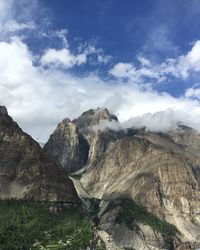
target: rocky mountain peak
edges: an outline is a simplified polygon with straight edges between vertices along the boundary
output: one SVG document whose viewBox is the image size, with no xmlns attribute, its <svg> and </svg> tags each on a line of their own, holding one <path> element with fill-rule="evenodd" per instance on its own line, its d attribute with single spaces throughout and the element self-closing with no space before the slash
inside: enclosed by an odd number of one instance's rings
<svg viewBox="0 0 200 250">
<path fill-rule="evenodd" d="M 7 109 L 5 106 L 0 106 L 0 114 L 7 115 L 8 114 Z"/>
<path fill-rule="evenodd" d="M 73 120 L 73 124 L 74 122 L 79 130 L 80 131 L 87 136 L 88 132 L 89 131 L 93 128 L 91 127 L 98 125 L 101 121 L 105 120 L 112 121 L 118 121 L 118 118 L 114 115 L 109 112 L 106 108 L 99 108 L 95 109 L 91 109 L 85 112 L 80 116 L 76 119 Z"/>
<path fill-rule="evenodd" d="M 107 108 L 99 108 L 95 109 L 91 109 L 81 114 L 81 115 L 78 119 L 84 118 L 83 117 L 88 119 L 91 118 L 94 120 L 96 120 L 98 122 L 101 120 L 114 120 L 118 121 L 118 118 L 114 115 L 109 112 Z M 75 120 L 77 120 L 76 118 Z"/>
<path fill-rule="evenodd" d="M 118 121 L 117 117 L 104 108 L 98 108 L 96 109 L 90 109 L 77 118 L 72 121 L 70 119 L 66 118 L 59 124 L 54 132 L 50 137 L 47 143 L 45 144 L 44 149 L 46 151 L 56 159 L 67 171 L 71 173 L 80 169 L 88 160 L 88 156 L 92 154 L 91 152 L 93 152 L 92 141 L 94 141 L 98 144 L 99 139 L 97 138 L 100 136 L 98 130 L 97 133 L 92 128 L 97 125 L 103 120 L 112 121 Z M 104 148 L 104 144 L 100 147 Z"/>
<path fill-rule="evenodd" d="M 67 124 L 72 121 L 68 118 L 64 118 L 61 123 L 63 124 Z"/>
<path fill-rule="evenodd" d="M 72 123 L 70 119 L 68 118 L 64 118 L 57 126 L 56 130 L 54 131 L 60 130 L 58 131 L 63 131 L 71 125 L 72 125 Z"/>
<path fill-rule="evenodd" d="M 109 112 L 108 109 L 104 108 L 98 108 L 97 110 L 96 108 L 95 114 L 95 118 L 96 118 L 98 123 L 102 120 L 107 120 L 111 121 L 113 120 L 118 121 L 118 118 L 114 115 Z"/>
</svg>

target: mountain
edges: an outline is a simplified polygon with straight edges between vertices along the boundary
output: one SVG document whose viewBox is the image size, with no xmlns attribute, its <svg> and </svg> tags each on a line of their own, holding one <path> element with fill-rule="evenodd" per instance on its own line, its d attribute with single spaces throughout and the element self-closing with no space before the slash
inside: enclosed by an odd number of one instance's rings
<svg viewBox="0 0 200 250">
<path fill-rule="evenodd" d="M 62 166 L 72 173 L 74 184 L 82 200 L 92 200 L 88 205 L 88 201 L 85 203 L 94 211 L 93 204 L 94 199 L 98 201 L 95 206 L 96 216 L 99 228 L 99 232 L 106 243 L 108 249 L 122 249 L 126 248 L 141 249 L 193 249 L 200 245 L 200 152 L 200 135 L 192 129 L 182 125 L 175 130 L 167 133 L 159 133 L 149 132 L 144 129 L 113 130 L 109 128 L 101 128 L 101 122 L 118 122 L 117 117 L 109 113 L 107 109 L 99 109 L 86 111 L 78 118 L 72 121 L 68 120 L 65 126 L 60 124 L 45 146 L 45 150 L 59 161 Z M 82 140 L 86 141 L 88 145 L 86 153 L 74 154 L 74 166 L 70 160 L 71 155 L 66 153 L 72 151 L 75 144 L 80 149 Z M 76 136 L 72 136 L 68 131 L 69 124 L 75 126 Z M 66 145 L 58 143 L 63 139 L 63 132 L 65 135 L 64 140 L 68 142 Z M 74 141 L 75 137 L 83 139 Z M 81 164 L 79 157 L 84 160 Z M 56 140 L 51 139 L 56 135 Z M 56 158 L 54 152 L 57 152 Z M 62 126 L 62 133 L 56 131 L 61 131 Z"/>
<path fill-rule="evenodd" d="M 84 113 L 77 119 L 70 121 L 70 119 L 66 118 L 59 124 L 54 132 L 50 137 L 48 141 L 44 146 L 44 150 L 55 158 L 63 167 L 67 172 L 71 173 L 79 170 L 82 166 L 86 164 L 88 157 L 89 152 L 92 152 L 89 149 L 92 140 L 94 140 L 95 134 L 92 128 L 98 125 L 100 121 L 105 120 L 111 121 L 113 120 L 117 121 L 116 116 L 110 114 L 107 109 L 102 109 L 104 110 L 99 109 L 95 110 L 95 111 L 91 109 Z"/>
<path fill-rule="evenodd" d="M 22 130 L 12 118 L 8 115 L 7 110 L 4 106 L 0 106 L 0 198 L 11 198 L 37 200 L 59 201 L 80 202 L 72 181 L 67 176 L 64 170 L 48 154 L 43 151 L 37 142 L 33 140 L 30 136 L 22 131 Z"/>
</svg>

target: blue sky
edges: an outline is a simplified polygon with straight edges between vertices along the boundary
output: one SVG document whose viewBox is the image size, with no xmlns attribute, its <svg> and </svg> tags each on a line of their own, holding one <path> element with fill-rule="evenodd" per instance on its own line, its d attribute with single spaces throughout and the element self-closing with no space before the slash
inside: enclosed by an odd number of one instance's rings
<svg viewBox="0 0 200 250">
<path fill-rule="evenodd" d="M 153 46 L 149 52 L 153 52 L 158 53 L 158 57 L 162 56 L 173 57 L 179 52 L 182 53 L 188 50 L 189 43 L 198 39 L 197 35 L 199 24 L 199 19 L 200 9 L 198 1 L 178 0 L 165 2 L 157 0 L 152 1 L 148 0 L 135 1 L 127 0 L 126 2 L 118 0 L 111 0 L 93 1 L 89 0 L 81 1 L 66 1 L 62 0 L 58 1 L 53 0 L 49 1 L 41 1 L 44 5 L 49 7 L 53 22 L 53 29 L 64 29 L 67 27 L 70 31 L 70 35 L 72 39 L 77 37 L 87 41 L 91 39 L 97 39 L 100 46 L 104 48 L 107 53 L 111 53 L 119 60 L 132 60 L 133 55 L 138 51 L 150 49 L 148 46 Z M 166 40 L 165 44 L 161 44 L 155 39 Z M 163 47 L 167 44 L 168 48 Z"/>
<path fill-rule="evenodd" d="M 200 24 L 200 6 L 198 1 L 179 0 L 166 2 L 157 0 L 153 1 L 147 0 L 138 1 L 127 0 L 126 2 L 118 0 L 111 0 L 93 1 L 89 0 L 81 1 L 82 0 L 68 1 L 60 0 L 59 2 L 54 0 L 44 0 L 39 2 L 49 18 L 49 25 L 44 29 L 60 30 L 67 29 L 68 33 L 67 37 L 72 50 L 76 51 L 77 47 L 80 43 L 89 42 L 103 49 L 105 54 L 113 57 L 109 64 L 113 65 L 119 61 L 133 63 L 137 64 L 137 54 L 143 55 L 155 63 L 163 62 L 167 58 L 175 58 L 180 55 L 185 54 L 191 49 L 192 44 L 199 39 L 198 32 Z M 183 94 L 190 83 L 182 79 L 182 85 L 179 79 L 169 78 L 161 85 L 155 87 L 159 91 L 165 91 L 174 96 L 179 96 Z M 76 69 L 76 73 L 85 73 L 96 69 L 105 76 L 108 68 L 103 65 L 88 64 Z M 33 38 L 30 36 L 29 44 L 33 50 L 37 51 L 46 45 L 47 40 L 41 41 L 37 36 Z M 51 40 L 50 44 L 57 48 L 62 45 L 56 40 Z M 191 76 L 193 82 L 198 82 L 198 76 Z"/>
<path fill-rule="evenodd" d="M 61 119 L 67 116 L 72 119 L 89 108 L 106 107 L 112 112 L 118 115 L 123 127 L 132 126 L 145 126 L 152 130 L 160 131 L 172 129 L 179 121 L 200 130 L 200 80 L 200 5 L 198 0 L 170 0 L 166 1 L 154 0 L 122 0 L 58 0 L 0 0 L 0 94 L 0 104 L 7 106 L 10 113 L 19 124 L 36 139 L 45 141 Z"/>
</svg>

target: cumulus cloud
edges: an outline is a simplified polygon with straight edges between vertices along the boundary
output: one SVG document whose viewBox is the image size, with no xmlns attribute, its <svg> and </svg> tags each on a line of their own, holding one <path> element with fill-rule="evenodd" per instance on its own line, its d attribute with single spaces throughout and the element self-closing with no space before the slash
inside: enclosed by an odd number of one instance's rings
<svg viewBox="0 0 200 250">
<path fill-rule="evenodd" d="M 139 65 L 137 68 L 133 63 L 121 62 L 116 64 L 109 72 L 112 75 L 117 78 L 125 78 L 139 83 L 143 83 L 147 78 L 155 81 L 160 83 L 166 80 L 168 76 L 173 76 L 181 79 L 185 79 L 189 76 L 191 72 L 200 72 L 200 42 L 198 39 L 194 44 L 190 51 L 186 55 L 182 55 L 176 58 L 168 58 L 159 65 L 149 61 L 149 60 L 139 54 L 138 59 Z"/>
<path fill-rule="evenodd" d="M 45 66 L 49 66 L 62 67 L 66 69 L 73 68 L 71 67 L 78 66 L 88 63 L 93 64 L 106 64 L 110 61 L 111 57 L 109 55 L 105 55 L 102 50 L 89 45 L 89 46 L 84 49 L 80 49 L 80 53 L 76 54 L 72 53 L 72 52 L 69 47 L 67 39 L 62 35 L 62 37 L 61 38 L 66 47 L 65 47 L 61 49 L 55 49 L 53 48 L 47 49 L 40 59 L 41 64 Z M 61 32 L 57 31 L 56 35 L 60 37 L 60 33 Z"/>
<path fill-rule="evenodd" d="M 114 65 L 114 66 L 109 72 L 109 73 L 118 78 L 130 78 L 132 74 L 133 75 L 135 71 L 135 67 L 130 63 L 125 63 L 121 62 Z"/>
<path fill-rule="evenodd" d="M 86 63 L 87 59 L 87 55 L 84 53 L 76 55 L 72 54 L 69 49 L 65 48 L 60 50 L 52 49 L 48 49 L 42 57 L 41 59 L 41 63 L 44 65 L 49 65 L 62 66 L 66 68 L 71 68 L 75 66 L 76 65 L 80 65 Z"/>
<path fill-rule="evenodd" d="M 185 94 L 185 96 L 189 98 L 198 99 L 200 100 L 200 83 L 198 83 L 194 84 L 191 88 L 186 89 Z"/>
<path fill-rule="evenodd" d="M 165 80 L 164 74 L 162 72 L 160 68 L 159 70 L 159 66 L 151 64 L 151 62 L 147 59 L 141 56 L 138 56 L 138 62 L 141 64 L 139 65 L 141 66 L 137 67 L 132 63 L 126 63 L 122 62 L 118 63 L 112 68 L 109 71 L 110 74 L 115 77 L 119 79 L 119 78 L 124 79 L 130 80 L 139 83 L 143 83 L 146 79 L 147 78 L 155 80 L 158 82 L 161 82 Z"/>
<path fill-rule="evenodd" d="M 42 32 L 41 36 L 51 39 L 59 38 L 61 42 L 61 49 L 50 48 L 46 49 L 46 50 L 41 57 L 40 62 L 43 66 L 60 67 L 67 69 L 71 68 L 75 66 L 79 66 L 86 63 L 96 65 L 103 64 L 107 64 L 111 61 L 111 56 L 104 53 L 103 49 L 97 47 L 93 44 L 89 42 L 85 42 L 84 44 L 79 44 L 79 46 L 75 49 L 79 52 L 74 53 L 70 47 L 69 44 L 67 37 L 68 32 L 65 28 L 61 30 L 51 31 L 46 32 Z"/>
<path fill-rule="evenodd" d="M 196 41 L 194 45 L 191 50 L 191 51 L 188 52 L 187 55 L 183 56 L 180 56 L 178 59 L 176 66 L 177 71 L 180 71 L 180 73 L 183 78 L 187 78 L 189 74 L 190 70 L 191 71 L 199 72 L 200 70 L 200 40 Z"/>
</svg>

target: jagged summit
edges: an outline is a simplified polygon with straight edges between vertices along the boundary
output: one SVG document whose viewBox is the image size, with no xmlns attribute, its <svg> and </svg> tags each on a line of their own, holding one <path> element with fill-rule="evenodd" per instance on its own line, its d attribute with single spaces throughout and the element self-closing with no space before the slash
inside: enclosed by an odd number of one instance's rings
<svg viewBox="0 0 200 250">
<path fill-rule="evenodd" d="M 110 120 L 114 120 L 118 121 L 118 118 L 114 115 L 109 112 L 107 108 L 99 108 L 95 109 L 89 109 L 89 110 L 82 113 L 79 118 L 76 119 L 80 119 L 82 117 L 87 117 L 92 116 L 92 117 L 97 119 L 98 121 L 102 119 L 102 120 L 105 119 Z"/>
<path fill-rule="evenodd" d="M 55 131 L 59 130 L 63 130 L 64 131 L 66 127 L 70 126 L 74 126 L 73 125 L 70 119 L 69 118 L 65 118 L 59 123 L 58 124 L 55 130 Z"/>
<path fill-rule="evenodd" d="M 66 124 L 67 124 L 72 121 L 68 118 L 64 118 L 61 123 Z"/>
<path fill-rule="evenodd" d="M 8 114 L 7 109 L 5 106 L 0 106 L 0 114 L 8 115 L 6 114 Z"/>
<path fill-rule="evenodd" d="M 79 117 L 72 120 L 72 121 L 68 118 L 64 118 L 58 125 L 56 129 L 64 129 L 66 125 L 67 126 L 74 126 L 74 125 L 80 130 L 89 130 L 93 127 L 92 126 L 98 125 L 101 121 L 105 120 L 110 121 L 114 121 L 118 122 L 118 117 L 113 114 L 112 114 L 105 108 L 98 108 L 96 109 L 90 109 L 82 113 Z"/>
<path fill-rule="evenodd" d="M 97 125 L 102 121 L 106 121 L 104 120 L 111 121 L 117 121 L 118 123 L 118 118 L 114 115 L 109 112 L 106 108 L 99 108 L 95 109 L 91 109 L 85 112 L 76 119 L 73 120 L 73 123 L 75 123 L 77 127 L 81 132 L 87 136 L 88 132 L 92 129 L 92 127 Z"/>
<path fill-rule="evenodd" d="M 78 170 L 86 163 L 88 159 L 89 149 L 90 142 L 95 135 L 96 131 L 93 131 L 93 127 L 99 124 L 100 122 L 105 120 L 110 121 L 115 120 L 113 121 L 118 121 L 117 117 L 109 112 L 106 108 L 99 108 L 95 109 L 91 109 L 81 114 L 78 118 L 71 121 L 67 117 L 60 123 L 58 125 L 54 132 L 50 137 L 48 141 L 44 146 L 44 150 L 53 156 L 56 160 L 58 162 L 70 173 Z"/>
</svg>

